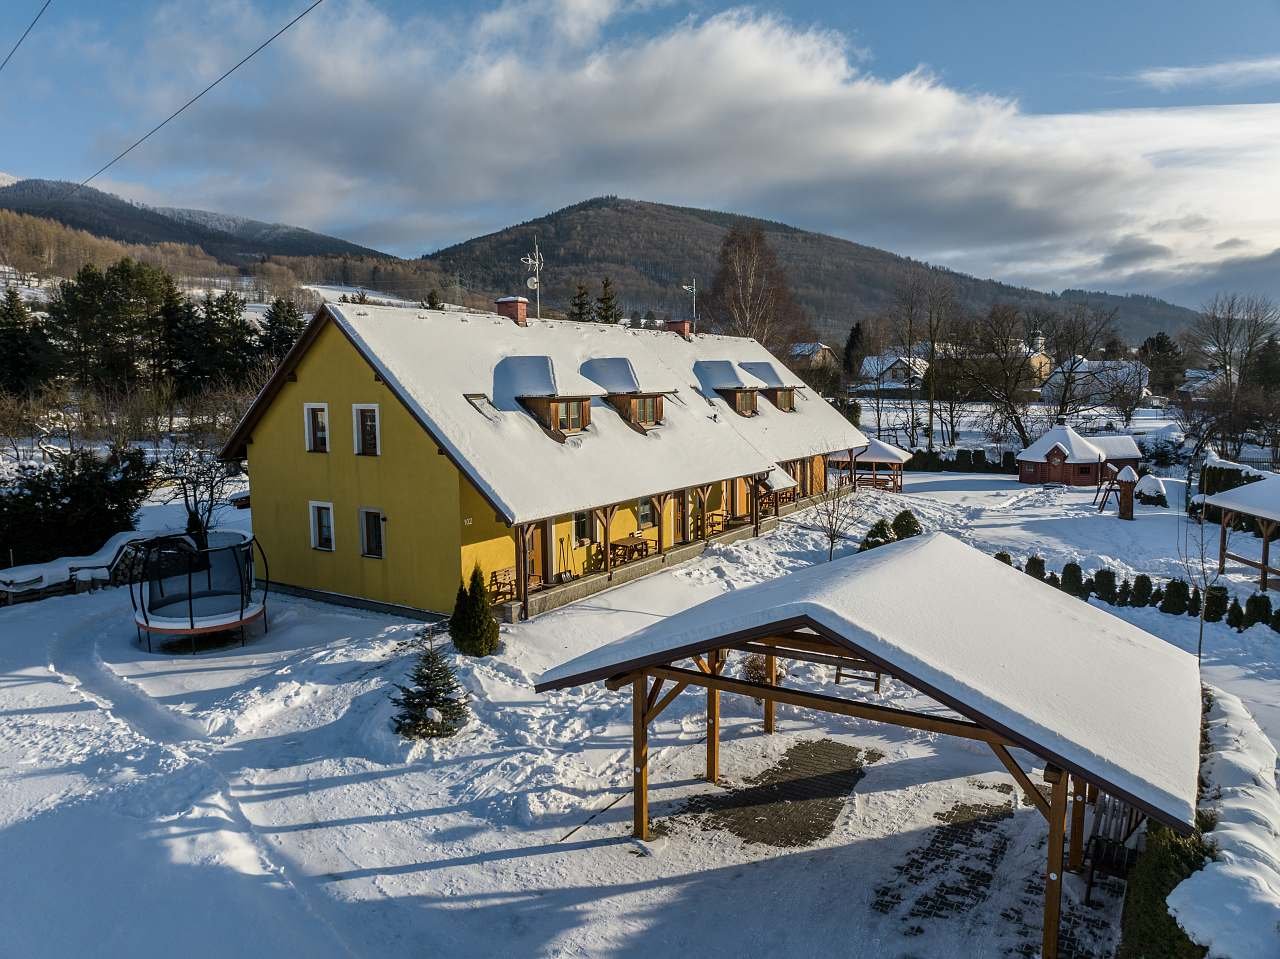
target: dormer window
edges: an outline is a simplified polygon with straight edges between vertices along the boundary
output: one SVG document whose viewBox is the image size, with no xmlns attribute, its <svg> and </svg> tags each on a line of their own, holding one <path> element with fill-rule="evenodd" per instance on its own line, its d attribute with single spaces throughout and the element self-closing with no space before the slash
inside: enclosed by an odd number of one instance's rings
<svg viewBox="0 0 1280 959">
<path fill-rule="evenodd" d="M 772 403 L 781 411 L 792 412 L 795 410 L 794 388 L 777 388 L 766 391 Z"/>
<path fill-rule="evenodd" d="M 553 401 L 552 407 L 556 412 L 555 428 L 560 432 L 566 434 L 580 432 L 589 422 L 589 414 L 586 408 L 590 401 L 583 399 Z"/>
<path fill-rule="evenodd" d="M 639 425 L 647 427 L 655 426 L 658 422 L 660 417 L 658 397 L 652 396 L 641 396 L 635 398 L 632 405 L 633 415 L 633 421 Z"/>
<path fill-rule="evenodd" d="M 754 416 L 757 411 L 756 391 L 747 389 L 721 390 L 722 395 L 733 407 L 738 414 L 744 416 Z"/>
</svg>

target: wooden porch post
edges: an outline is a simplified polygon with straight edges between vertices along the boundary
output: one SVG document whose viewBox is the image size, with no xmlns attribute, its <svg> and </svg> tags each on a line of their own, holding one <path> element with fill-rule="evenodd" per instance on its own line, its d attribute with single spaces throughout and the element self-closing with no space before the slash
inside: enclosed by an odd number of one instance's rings
<svg viewBox="0 0 1280 959">
<path fill-rule="evenodd" d="M 633 682 L 633 837 L 642 840 L 649 840 L 648 793 L 648 746 L 646 710 L 648 679 L 642 672 Z"/>
<path fill-rule="evenodd" d="M 1067 867 L 1072 873 L 1082 871 L 1084 858 L 1084 822 L 1086 807 L 1086 785 L 1079 775 L 1071 775 L 1071 797 L 1069 850 Z"/>
<path fill-rule="evenodd" d="M 611 524 L 618 507 L 616 505 L 602 508 L 598 511 L 603 529 L 603 543 L 605 563 L 605 570 L 608 578 L 612 578 Z"/>
<path fill-rule="evenodd" d="M 1229 518 L 1230 514 L 1224 508 L 1221 512 L 1220 537 L 1219 574 L 1223 573 L 1225 569 L 1226 548 L 1227 542 Z"/>
<path fill-rule="evenodd" d="M 698 498 L 700 505 L 699 512 L 699 528 L 697 531 L 697 538 L 707 541 L 708 537 L 707 531 L 708 525 L 708 519 L 707 514 L 710 492 L 713 484 L 706 484 L 706 485 L 695 488 L 695 494 Z"/>
<path fill-rule="evenodd" d="M 1260 519 L 1257 520 L 1263 539 L 1261 557 L 1261 575 L 1260 588 L 1262 592 L 1266 592 L 1268 588 L 1268 573 L 1271 535 L 1275 532 L 1276 525 L 1274 522 Z"/>
<path fill-rule="evenodd" d="M 720 713 L 719 690 L 707 687 L 707 728 L 706 751 L 706 780 L 714 784 L 718 781 L 719 741 L 719 725 Z M 719 675 L 723 664 L 721 650 L 713 650 L 708 657 L 712 675 Z"/>
<path fill-rule="evenodd" d="M 762 485 L 761 480 L 757 477 L 752 477 L 750 487 L 750 497 L 751 519 L 753 526 L 753 535 L 757 537 L 760 535 L 760 492 Z"/>
<path fill-rule="evenodd" d="M 775 729 L 775 701 L 771 699 L 764 699 L 764 732 L 771 735 Z M 770 654 L 765 657 L 766 661 L 766 673 L 767 681 L 770 686 L 777 685 L 777 656 Z"/>
<path fill-rule="evenodd" d="M 528 610 L 527 543 L 525 535 L 525 526 L 521 524 L 516 524 L 513 529 L 515 540 L 516 562 L 516 584 L 517 598 L 520 604 L 520 613 L 521 619 L 528 620 Z"/>
<path fill-rule="evenodd" d="M 849 485 L 856 490 L 854 475 L 854 470 L 855 466 L 854 461 L 854 453 L 852 447 L 846 451 L 848 457 Z"/>
<path fill-rule="evenodd" d="M 1042 947 L 1041 959 L 1058 959 L 1058 943 L 1061 912 L 1062 878 L 1068 783 L 1066 773 L 1057 767 L 1049 765 L 1045 767 L 1044 778 L 1052 787 L 1050 807 Z"/>
<path fill-rule="evenodd" d="M 657 516 L 657 549 L 660 556 L 665 552 L 666 506 L 671 497 L 671 493 L 665 493 L 650 497 L 651 504 L 655 509 Z"/>
</svg>

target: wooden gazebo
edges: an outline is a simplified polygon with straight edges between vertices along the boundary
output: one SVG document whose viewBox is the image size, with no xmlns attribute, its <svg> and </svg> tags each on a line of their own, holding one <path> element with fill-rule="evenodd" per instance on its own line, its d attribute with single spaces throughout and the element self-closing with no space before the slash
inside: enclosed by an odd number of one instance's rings
<svg viewBox="0 0 1280 959">
<path fill-rule="evenodd" d="M 1270 565 L 1270 542 L 1280 524 L 1280 475 L 1260 480 L 1207 497 L 1204 504 L 1216 507 L 1221 511 L 1221 525 L 1219 543 L 1219 573 L 1223 572 L 1228 559 L 1259 571 L 1259 588 L 1265 592 L 1269 587 L 1270 576 L 1280 577 L 1280 570 Z M 1238 517 L 1251 517 L 1256 521 L 1262 538 L 1260 561 L 1227 552 L 1228 532 Z"/>
<path fill-rule="evenodd" d="M 865 487 L 884 489 L 896 492 L 902 492 L 904 465 L 911 459 L 911 453 L 875 438 L 868 438 L 868 445 L 860 450 L 834 452 L 827 458 L 831 466 L 848 469 L 848 482 L 856 488 Z"/>
<path fill-rule="evenodd" d="M 1086 820 L 1102 806 L 1129 808 L 1131 821 L 1147 815 L 1186 835 L 1193 829 L 1199 764 L 1200 686 L 1195 658 L 1127 623 L 1053 589 L 941 533 L 890 545 L 717 597 L 544 673 L 536 688 L 541 691 L 603 681 L 614 690 L 630 686 L 633 697 L 633 834 L 648 839 L 648 727 L 684 690 L 695 686 L 707 690 L 706 777 L 714 783 L 719 775 L 719 694 L 729 691 L 764 701 L 764 732 L 772 732 L 777 703 L 986 743 L 1049 826 L 1042 956 L 1056 959 L 1064 871 L 1084 868 Z M 775 663 L 780 657 L 888 674 L 934 700 L 936 709 L 911 711 L 778 683 Z M 724 672 L 729 652 L 761 653 L 766 657 L 768 682 L 734 679 Z M 1047 799 L 1012 752 L 1015 747 L 1030 755 L 1049 785 Z"/>
</svg>

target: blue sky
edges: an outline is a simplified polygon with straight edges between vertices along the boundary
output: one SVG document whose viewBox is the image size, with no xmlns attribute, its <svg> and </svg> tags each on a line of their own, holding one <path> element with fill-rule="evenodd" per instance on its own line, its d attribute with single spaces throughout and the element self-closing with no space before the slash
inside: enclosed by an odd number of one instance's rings
<svg viewBox="0 0 1280 959">
<path fill-rule="evenodd" d="M 411 256 L 603 192 L 766 215 L 978 273 L 1054 289 L 1077 285 L 1153 291 L 1189 302 L 1219 284 L 1256 285 L 1279 273 L 1280 217 L 1280 3 L 825 3 L 809 0 L 736 7 L 654 0 L 501 0 L 427 5 L 396 0 L 328 0 L 307 20 L 109 173 L 99 185 L 142 200 L 200 207 L 304 225 Z M 0 78 L 0 170 L 22 176 L 81 179 L 306 5 L 304 0 L 175 0 L 166 3 L 56 0 Z M 40 5 L 36 0 L 0 4 L 0 44 L 6 51 Z"/>
</svg>

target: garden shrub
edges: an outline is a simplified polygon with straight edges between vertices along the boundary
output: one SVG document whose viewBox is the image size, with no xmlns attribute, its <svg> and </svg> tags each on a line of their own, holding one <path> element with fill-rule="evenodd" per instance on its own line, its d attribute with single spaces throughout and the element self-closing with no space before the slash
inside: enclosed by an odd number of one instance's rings
<svg viewBox="0 0 1280 959">
<path fill-rule="evenodd" d="M 1198 618 L 1201 612 L 1202 598 L 1199 586 L 1192 588 L 1188 603 L 1187 615 Z"/>
<path fill-rule="evenodd" d="M 969 472 L 973 470 L 973 455 L 971 451 L 967 449 L 956 449 L 954 457 L 954 470 L 960 472 Z"/>
<path fill-rule="evenodd" d="M 1153 589 L 1152 582 L 1149 576 L 1145 574 L 1138 574 L 1133 581 L 1131 600 L 1131 605 L 1135 607 L 1144 607 L 1150 605 Z"/>
<path fill-rule="evenodd" d="M 1051 571 L 1048 574 L 1045 580 L 1047 584 L 1055 588 L 1061 588 L 1061 581 L 1056 573 Z"/>
<path fill-rule="evenodd" d="M 1043 581 L 1045 578 L 1045 563 L 1043 558 L 1035 555 L 1028 557 L 1024 570 L 1026 574 L 1031 576 L 1036 579 Z"/>
<path fill-rule="evenodd" d="M 987 472 L 990 468 L 990 464 L 988 463 L 985 449 L 981 448 L 972 451 L 971 455 L 972 463 L 972 469 L 976 472 Z"/>
<path fill-rule="evenodd" d="M 1132 605 L 1132 585 L 1126 576 L 1122 581 L 1117 593 L 1117 597 L 1115 605 L 1123 607 Z"/>
<path fill-rule="evenodd" d="M 497 651 L 499 644 L 499 626 L 493 615 L 492 603 L 485 585 L 482 571 L 477 563 L 472 572 L 469 586 L 466 590 L 460 585 L 455 602 L 455 608 L 449 622 L 449 633 L 458 651 L 473 656 L 487 656 Z"/>
<path fill-rule="evenodd" d="M 1225 586 L 1211 586 L 1206 590 L 1205 599 L 1204 619 L 1208 622 L 1220 622 L 1224 617 L 1228 608 L 1228 594 Z"/>
<path fill-rule="evenodd" d="M 1158 608 L 1162 605 L 1164 596 L 1164 590 L 1160 587 L 1156 586 L 1153 591 L 1148 605 Z"/>
<path fill-rule="evenodd" d="M 1247 599 L 1244 609 L 1244 619 L 1243 628 L 1247 629 L 1259 623 L 1269 624 L 1272 616 L 1272 604 L 1270 599 L 1266 594 L 1256 593 Z"/>
<path fill-rule="evenodd" d="M 1277 607 L 1273 613 L 1270 623 L 1270 628 L 1275 632 L 1280 633 L 1280 607 Z"/>
<path fill-rule="evenodd" d="M 1011 474 L 1017 474 L 1019 471 L 1015 452 L 1011 451 L 1005 451 L 1002 457 L 1001 464 L 1001 468 L 1004 473 Z"/>
<path fill-rule="evenodd" d="M 879 519 L 869 529 L 859 548 L 859 552 L 870 550 L 894 542 L 897 538 L 892 527 L 885 519 Z"/>
<path fill-rule="evenodd" d="M 1164 595 L 1159 608 L 1162 612 L 1173 615 L 1185 615 L 1188 611 L 1190 600 L 1188 585 L 1184 580 L 1174 579 L 1168 583 L 1164 591 Z"/>
<path fill-rule="evenodd" d="M 894 537 L 899 540 L 906 539 L 921 534 L 923 530 L 918 520 L 910 509 L 904 509 L 894 517 L 891 524 Z"/>
<path fill-rule="evenodd" d="M 396 684 L 402 695 L 393 698 L 393 703 L 400 708 L 394 719 L 394 728 L 396 733 L 407 738 L 434 738 L 451 736 L 467 721 L 468 711 L 465 696 L 448 660 L 429 643 L 411 673 L 408 686 Z"/>
<path fill-rule="evenodd" d="M 1226 624 L 1230 627 L 1242 632 L 1244 626 L 1244 611 L 1239 602 L 1238 597 L 1232 596 L 1231 603 L 1226 615 Z"/>
<path fill-rule="evenodd" d="M 994 554 L 995 559 L 1009 566 L 1013 566 L 1013 561 L 1011 555 L 1003 550 Z"/>
<path fill-rule="evenodd" d="M 1115 572 L 1109 568 L 1103 567 L 1096 571 L 1093 576 L 1093 592 L 1100 600 L 1113 606 L 1117 604 L 1117 588 Z"/>
<path fill-rule="evenodd" d="M 1084 590 L 1082 569 L 1076 562 L 1068 562 L 1063 568 L 1062 572 L 1061 587 L 1065 593 L 1081 597 L 1085 596 Z"/>
</svg>

